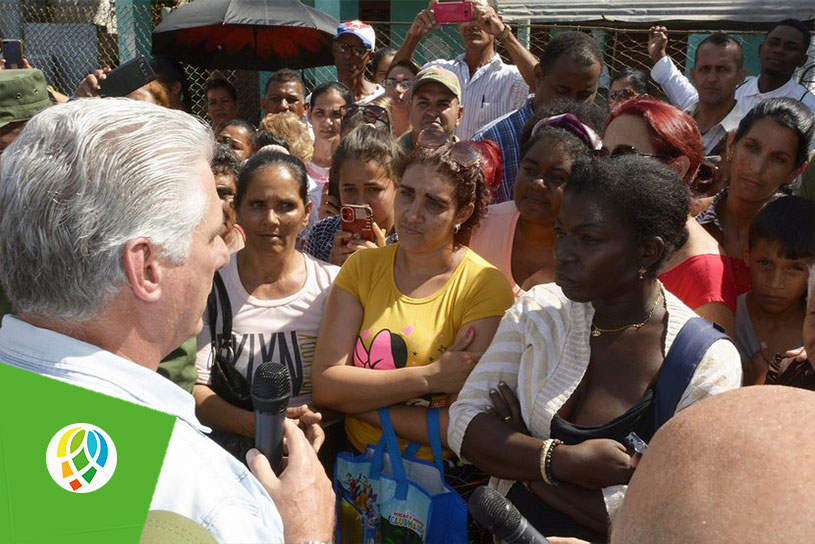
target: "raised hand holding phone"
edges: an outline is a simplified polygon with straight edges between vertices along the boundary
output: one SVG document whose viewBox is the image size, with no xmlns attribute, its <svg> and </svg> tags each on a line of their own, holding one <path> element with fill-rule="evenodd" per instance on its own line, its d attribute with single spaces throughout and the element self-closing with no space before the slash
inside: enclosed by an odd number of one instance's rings
<svg viewBox="0 0 815 544">
<path fill-rule="evenodd" d="M 353 233 L 357 239 L 373 242 L 377 239 L 374 232 L 373 213 L 372 208 L 367 205 L 352 205 L 343 205 L 340 210 L 341 226 L 342 231 Z"/>
<path fill-rule="evenodd" d="M 459 1 L 457 2 L 439 2 L 434 4 L 431 8 L 434 14 L 436 22 L 440 24 L 447 23 L 458 23 L 469 22 L 473 20 L 473 3 L 468 1 Z"/>
<path fill-rule="evenodd" d="M 4 66 L 7 69 L 14 69 L 31 68 L 24 59 L 24 48 L 22 40 L 2 40 L 2 47 Z"/>
<path fill-rule="evenodd" d="M 123 97 L 156 79 L 156 76 L 148 60 L 142 55 L 128 61 L 107 73 L 105 78 L 98 82 L 100 90 L 100 95 L 104 97 Z"/>
</svg>

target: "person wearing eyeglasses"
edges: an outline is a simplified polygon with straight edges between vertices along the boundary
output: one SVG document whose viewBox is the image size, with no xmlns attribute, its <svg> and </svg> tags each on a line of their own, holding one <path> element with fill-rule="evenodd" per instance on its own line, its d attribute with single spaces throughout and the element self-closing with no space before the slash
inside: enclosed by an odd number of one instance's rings
<svg viewBox="0 0 815 544">
<path fill-rule="evenodd" d="M 575 160 L 591 154 L 602 145 L 598 134 L 605 120 L 598 109 L 588 105 L 562 102 L 539 110 L 529 122 L 521 136 L 522 159 L 514 187 L 514 200 L 490 205 L 487 214 L 473 234 L 469 247 L 503 272 L 512 287 L 516 299 L 534 285 L 553 282 L 555 278 L 555 220 L 560 209 L 565 185 Z"/>
<path fill-rule="evenodd" d="M 647 97 L 639 97 L 621 103 L 612 111 L 605 131 L 603 152 L 615 156 L 629 154 L 650 157 L 671 167 L 690 190 L 691 208 L 686 222 L 687 239 L 664 264 L 659 276 L 666 289 L 675 295 L 699 315 L 721 326 L 731 334 L 734 330 L 734 315 L 736 307 L 736 288 L 731 265 L 718 242 L 695 221 L 693 201 L 709 194 L 711 187 L 711 168 L 704 164 L 701 137 L 692 118 L 670 104 Z"/>
<path fill-rule="evenodd" d="M 397 138 L 411 130 L 409 100 L 411 90 L 419 68 L 412 60 L 401 60 L 391 65 L 384 80 L 385 94 L 392 101 L 392 133 Z"/>
<path fill-rule="evenodd" d="M 431 405 L 440 409 L 441 439 L 446 448 L 447 408 L 473 367 L 477 353 L 462 355 L 459 351 L 479 352 L 488 346 L 501 317 L 513 300 L 512 292 L 503 274 L 466 247 L 471 231 L 478 225 L 489 199 L 478 151 L 467 142 L 450 142 L 443 132 L 429 131 L 406 161 L 401 162 L 393 211 L 399 242 L 379 248 L 359 251 L 347 258 L 329 294 L 312 368 L 313 393 L 316 404 L 346 414 L 346 433 L 354 449 L 360 452 L 379 441 L 381 434 L 377 409 L 389 406 L 392 422 L 403 447 L 406 439 L 428 445 L 426 410 Z M 445 465 L 445 478 L 468 482 L 475 469 L 450 462 Z M 424 445 L 417 454 L 421 459 L 433 460 L 431 448 Z M 446 449 L 443 455 L 446 460 L 454 460 L 454 454 Z"/>
<path fill-rule="evenodd" d="M 355 20 L 339 24 L 332 47 L 338 80 L 349 88 L 353 95 L 353 103 L 365 103 L 384 93 L 383 87 L 367 79 L 366 71 L 374 56 L 376 39 L 373 27 L 359 20 Z"/>
</svg>

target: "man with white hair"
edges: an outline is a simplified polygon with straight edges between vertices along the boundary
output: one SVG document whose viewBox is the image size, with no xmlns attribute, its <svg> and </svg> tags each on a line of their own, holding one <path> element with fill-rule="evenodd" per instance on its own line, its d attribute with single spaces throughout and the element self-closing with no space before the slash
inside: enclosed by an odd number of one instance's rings
<svg viewBox="0 0 815 544">
<path fill-rule="evenodd" d="M 176 418 L 150 508 L 177 512 L 202 525 L 221 542 L 284 542 L 283 530 L 288 542 L 330 541 L 333 530 L 333 492 L 308 438 L 290 419 L 285 429 L 290 461 L 278 479 L 263 456 L 252 451 L 248 457 L 255 476 L 202 433 L 208 431 L 196 419 L 192 397 L 156 372 L 159 361 L 187 338 L 198 334 L 214 271 L 227 263 L 229 255 L 221 236 L 222 210 L 209 164 L 214 144 L 212 131 L 185 113 L 127 99 L 82 100 L 51 108 L 34 117 L 11 146 L 4 151 L 0 172 L 0 279 L 16 313 L 5 317 L 0 332 L 0 362 L 171 414 Z M 322 437 L 311 435 L 315 448 Z M 322 514 L 315 517 L 302 504 Z"/>
</svg>

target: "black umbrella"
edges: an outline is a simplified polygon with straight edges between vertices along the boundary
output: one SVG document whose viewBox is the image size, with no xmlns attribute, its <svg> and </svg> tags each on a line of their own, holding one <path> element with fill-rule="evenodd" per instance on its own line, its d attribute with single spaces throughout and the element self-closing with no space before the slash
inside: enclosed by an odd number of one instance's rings
<svg viewBox="0 0 815 544">
<path fill-rule="evenodd" d="M 196 66 L 223 69 L 276 70 L 285 67 L 292 69 L 333 65 L 332 41 L 339 21 L 320 10 L 307 6 L 296 0 L 198 0 L 172 11 L 154 30 L 152 37 L 152 55 L 157 56 L 169 56 Z"/>
</svg>

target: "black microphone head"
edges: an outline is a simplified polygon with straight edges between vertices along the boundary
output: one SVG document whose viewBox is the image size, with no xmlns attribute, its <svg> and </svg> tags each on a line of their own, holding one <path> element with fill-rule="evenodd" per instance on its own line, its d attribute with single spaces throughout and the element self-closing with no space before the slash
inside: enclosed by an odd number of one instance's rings
<svg viewBox="0 0 815 544">
<path fill-rule="evenodd" d="M 286 365 L 269 362 L 264 362 L 257 369 L 252 380 L 251 393 L 255 410 L 273 413 L 284 412 L 292 393 L 290 373 Z"/>
<path fill-rule="evenodd" d="M 470 513 L 484 528 L 497 537 L 504 538 L 512 535 L 521 523 L 522 517 L 518 509 L 499 493 L 495 490 L 482 485 L 473 492 L 468 502 Z"/>
</svg>

